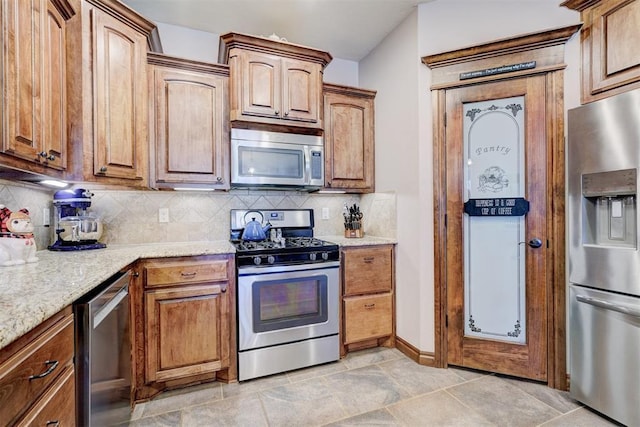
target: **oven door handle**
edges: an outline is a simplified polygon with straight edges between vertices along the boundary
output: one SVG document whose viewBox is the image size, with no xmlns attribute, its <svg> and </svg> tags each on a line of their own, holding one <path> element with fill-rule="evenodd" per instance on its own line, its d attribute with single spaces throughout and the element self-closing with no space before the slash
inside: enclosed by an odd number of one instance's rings
<svg viewBox="0 0 640 427">
<path fill-rule="evenodd" d="M 238 274 L 242 276 L 260 274 L 264 274 L 288 272 L 292 272 L 314 270 L 319 270 L 333 268 L 339 268 L 341 262 L 337 261 L 328 261 L 326 262 L 286 265 L 264 266 L 243 266 L 238 268 Z"/>
<path fill-rule="evenodd" d="M 640 318 L 640 308 L 619 304 L 615 304 L 599 299 L 591 297 L 580 295 L 576 295 L 577 301 L 608 310 L 614 311 L 623 314 L 638 318 Z"/>
</svg>

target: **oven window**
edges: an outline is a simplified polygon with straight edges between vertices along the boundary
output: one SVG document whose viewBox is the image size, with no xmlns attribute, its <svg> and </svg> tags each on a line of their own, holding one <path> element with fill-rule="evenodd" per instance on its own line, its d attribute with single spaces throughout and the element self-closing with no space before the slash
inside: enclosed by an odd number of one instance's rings
<svg viewBox="0 0 640 427">
<path fill-rule="evenodd" d="M 239 168 L 239 176 L 252 177 L 266 177 L 302 179 L 304 175 L 304 154 L 302 150 L 266 148 L 239 146 L 238 148 Z"/>
<path fill-rule="evenodd" d="M 322 275 L 305 278 L 297 278 L 267 281 L 254 281 L 252 290 L 253 298 L 253 325 L 255 333 L 325 322 L 327 321 L 327 277 Z"/>
</svg>

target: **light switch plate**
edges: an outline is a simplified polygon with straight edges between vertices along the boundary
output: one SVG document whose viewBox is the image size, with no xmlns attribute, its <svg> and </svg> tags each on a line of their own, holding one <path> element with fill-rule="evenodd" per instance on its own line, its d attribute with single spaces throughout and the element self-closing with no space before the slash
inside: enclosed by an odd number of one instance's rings
<svg viewBox="0 0 640 427">
<path fill-rule="evenodd" d="M 328 220 L 330 215 L 329 214 L 329 208 L 325 207 L 323 207 L 321 213 L 323 221 L 324 220 Z"/>
</svg>

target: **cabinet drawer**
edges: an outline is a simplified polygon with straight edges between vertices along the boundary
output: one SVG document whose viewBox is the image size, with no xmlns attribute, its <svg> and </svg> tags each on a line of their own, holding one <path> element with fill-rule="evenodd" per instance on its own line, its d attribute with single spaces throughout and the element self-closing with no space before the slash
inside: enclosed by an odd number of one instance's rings
<svg viewBox="0 0 640 427">
<path fill-rule="evenodd" d="M 360 249 L 348 249 L 343 252 L 344 265 L 344 295 L 356 295 L 365 293 L 382 292 L 386 292 L 391 291 L 392 285 L 392 246 L 385 246 L 381 247 Z"/>
<path fill-rule="evenodd" d="M 59 377 L 59 378 L 17 424 L 17 427 L 30 426 L 48 426 L 52 425 L 61 426 L 71 426 L 75 425 L 75 378 L 73 365 L 69 365 Z"/>
<path fill-rule="evenodd" d="M 0 367 L 0 417 L 0 425 L 11 424 L 13 420 L 37 399 L 43 392 L 60 374 L 72 360 L 74 355 L 74 335 L 73 314 L 62 319 L 26 345 L 3 363 Z"/>
<path fill-rule="evenodd" d="M 184 261 L 166 262 L 155 264 L 150 264 L 145 267 L 146 273 L 146 280 L 145 287 L 164 286 L 164 285 L 184 283 L 193 283 L 228 280 L 227 260 L 215 260 L 205 261 Z"/>
<path fill-rule="evenodd" d="M 348 344 L 373 338 L 388 336 L 393 333 L 393 323 L 392 314 L 393 300 L 391 292 L 379 295 L 344 298 L 345 309 L 344 313 L 345 319 L 345 344 Z"/>
</svg>

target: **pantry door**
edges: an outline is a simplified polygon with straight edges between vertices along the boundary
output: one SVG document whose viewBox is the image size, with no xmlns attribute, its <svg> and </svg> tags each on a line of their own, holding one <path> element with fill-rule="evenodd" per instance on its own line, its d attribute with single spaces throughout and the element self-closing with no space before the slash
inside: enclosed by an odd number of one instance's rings
<svg viewBox="0 0 640 427">
<path fill-rule="evenodd" d="M 446 149 L 446 278 L 447 364 L 484 370 L 542 381 L 547 379 L 547 351 L 548 281 L 546 263 L 548 243 L 545 226 L 547 220 L 546 169 L 547 154 L 545 76 L 532 76 L 502 82 L 488 83 L 447 90 L 445 97 L 446 125 L 445 129 Z"/>
</svg>

